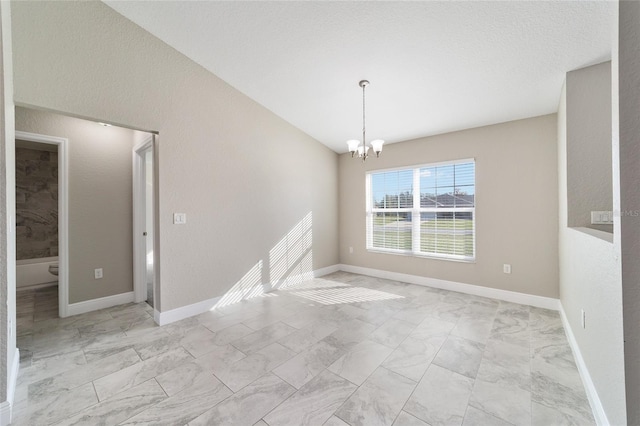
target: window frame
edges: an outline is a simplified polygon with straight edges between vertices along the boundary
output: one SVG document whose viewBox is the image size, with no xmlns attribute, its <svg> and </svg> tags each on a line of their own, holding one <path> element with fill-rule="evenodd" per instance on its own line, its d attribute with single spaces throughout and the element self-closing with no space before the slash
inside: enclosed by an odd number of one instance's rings
<svg viewBox="0 0 640 426">
<path fill-rule="evenodd" d="M 471 263 L 475 263 L 477 257 L 476 248 L 476 211 L 477 199 L 475 158 L 463 159 L 391 168 L 367 171 L 365 176 L 366 182 L 365 186 L 366 204 L 366 249 L 370 252 L 399 255 Z M 452 207 L 448 208 L 428 207 L 421 207 L 420 174 L 420 169 L 425 168 L 461 164 L 474 163 L 474 207 Z M 471 212 L 473 232 L 472 236 L 473 244 L 473 256 L 469 256 L 440 253 L 427 253 L 420 251 L 421 241 L 416 235 L 420 236 L 421 220 L 413 220 L 423 213 L 450 213 Z M 377 208 L 373 208 L 372 178 L 373 174 L 397 171 L 406 171 L 410 169 L 413 173 L 413 208 Z M 373 247 L 373 222 L 374 214 L 379 212 L 386 213 L 396 213 L 407 212 L 411 214 L 412 246 L 410 250 L 404 249 Z"/>
</svg>

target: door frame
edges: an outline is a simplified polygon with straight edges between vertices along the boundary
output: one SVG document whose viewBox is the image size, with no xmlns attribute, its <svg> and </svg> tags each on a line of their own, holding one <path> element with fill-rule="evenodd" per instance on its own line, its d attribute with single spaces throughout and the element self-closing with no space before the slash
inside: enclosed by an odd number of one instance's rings
<svg viewBox="0 0 640 426">
<path fill-rule="evenodd" d="M 146 240 L 143 236 L 145 221 L 146 202 L 145 197 L 146 188 L 145 163 L 144 153 L 150 149 L 153 160 L 152 179 L 154 188 L 151 194 L 153 210 L 152 214 L 153 222 L 150 226 L 153 230 L 154 259 L 153 288 L 153 304 L 154 310 L 158 309 L 156 286 L 157 282 L 157 265 L 158 256 L 156 251 L 157 241 L 156 224 L 157 220 L 156 207 L 156 187 L 157 183 L 156 172 L 155 138 L 152 134 L 142 142 L 134 147 L 132 152 L 133 170 L 133 242 L 134 302 L 139 303 L 145 301 L 147 292 L 146 285 Z"/>
<path fill-rule="evenodd" d="M 17 139 L 51 145 L 57 145 L 58 151 L 58 259 L 59 264 L 58 287 L 58 299 L 59 311 L 58 315 L 63 318 L 68 316 L 69 292 L 69 247 L 68 243 L 69 239 L 68 234 L 68 184 L 69 180 L 68 173 L 68 166 L 69 162 L 68 151 L 68 139 L 65 138 L 20 131 L 15 130 L 15 138 Z"/>
</svg>

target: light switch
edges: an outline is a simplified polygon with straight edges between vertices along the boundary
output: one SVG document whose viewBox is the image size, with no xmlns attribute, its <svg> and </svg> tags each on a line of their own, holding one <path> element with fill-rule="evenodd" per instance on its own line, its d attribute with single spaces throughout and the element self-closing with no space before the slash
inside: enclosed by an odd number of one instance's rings
<svg viewBox="0 0 640 426">
<path fill-rule="evenodd" d="M 174 213 L 174 224 L 186 224 L 186 213 Z"/>
<path fill-rule="evenodd" d="M 613 224 L 613 212 L 611 211 L 591 211 L 591 224 Z"/>
</svg>

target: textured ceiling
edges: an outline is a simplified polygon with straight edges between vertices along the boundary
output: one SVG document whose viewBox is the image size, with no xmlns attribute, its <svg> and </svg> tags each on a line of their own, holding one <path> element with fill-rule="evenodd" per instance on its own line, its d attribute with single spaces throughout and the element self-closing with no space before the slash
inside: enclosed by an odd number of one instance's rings
<svg viewBox="0 0 640 426">
<path fill-rule="evenodd" d="M 264 106 L 337 152 L 346 152 L 346 140 L 361 137 L 361 90 L 357 82 L 365 78 L 371 81 L 367 94 L 367 139 L 383 138 L 389 143 L 435 134 L 556 112 L 565 72 L 610 59 L 616 2 L 595 1 L 391 2 L 208 2 L 106 1 L 108 5 Z"/>
</svg>

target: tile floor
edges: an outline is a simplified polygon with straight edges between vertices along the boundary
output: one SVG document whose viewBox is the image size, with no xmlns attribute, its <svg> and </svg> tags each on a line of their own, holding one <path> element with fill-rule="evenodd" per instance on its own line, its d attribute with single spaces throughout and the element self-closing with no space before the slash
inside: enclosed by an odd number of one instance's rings
<svg viewBox="0 0 640 426">
<path fill-rule="evenodd" d="M 18 347 L 30 356 L 23 358 L 16 397 L 15 425 L 143 425 L 393 425 L 586 425 L 595 423 L 557 312 L 445 291 L 339 272 L 162 327 L 155 326 L 147 303 L 125 305 L 63 319 L 23 320 Z M 38 293 L 33 307 L 38 308 Z"/>
</svg>

